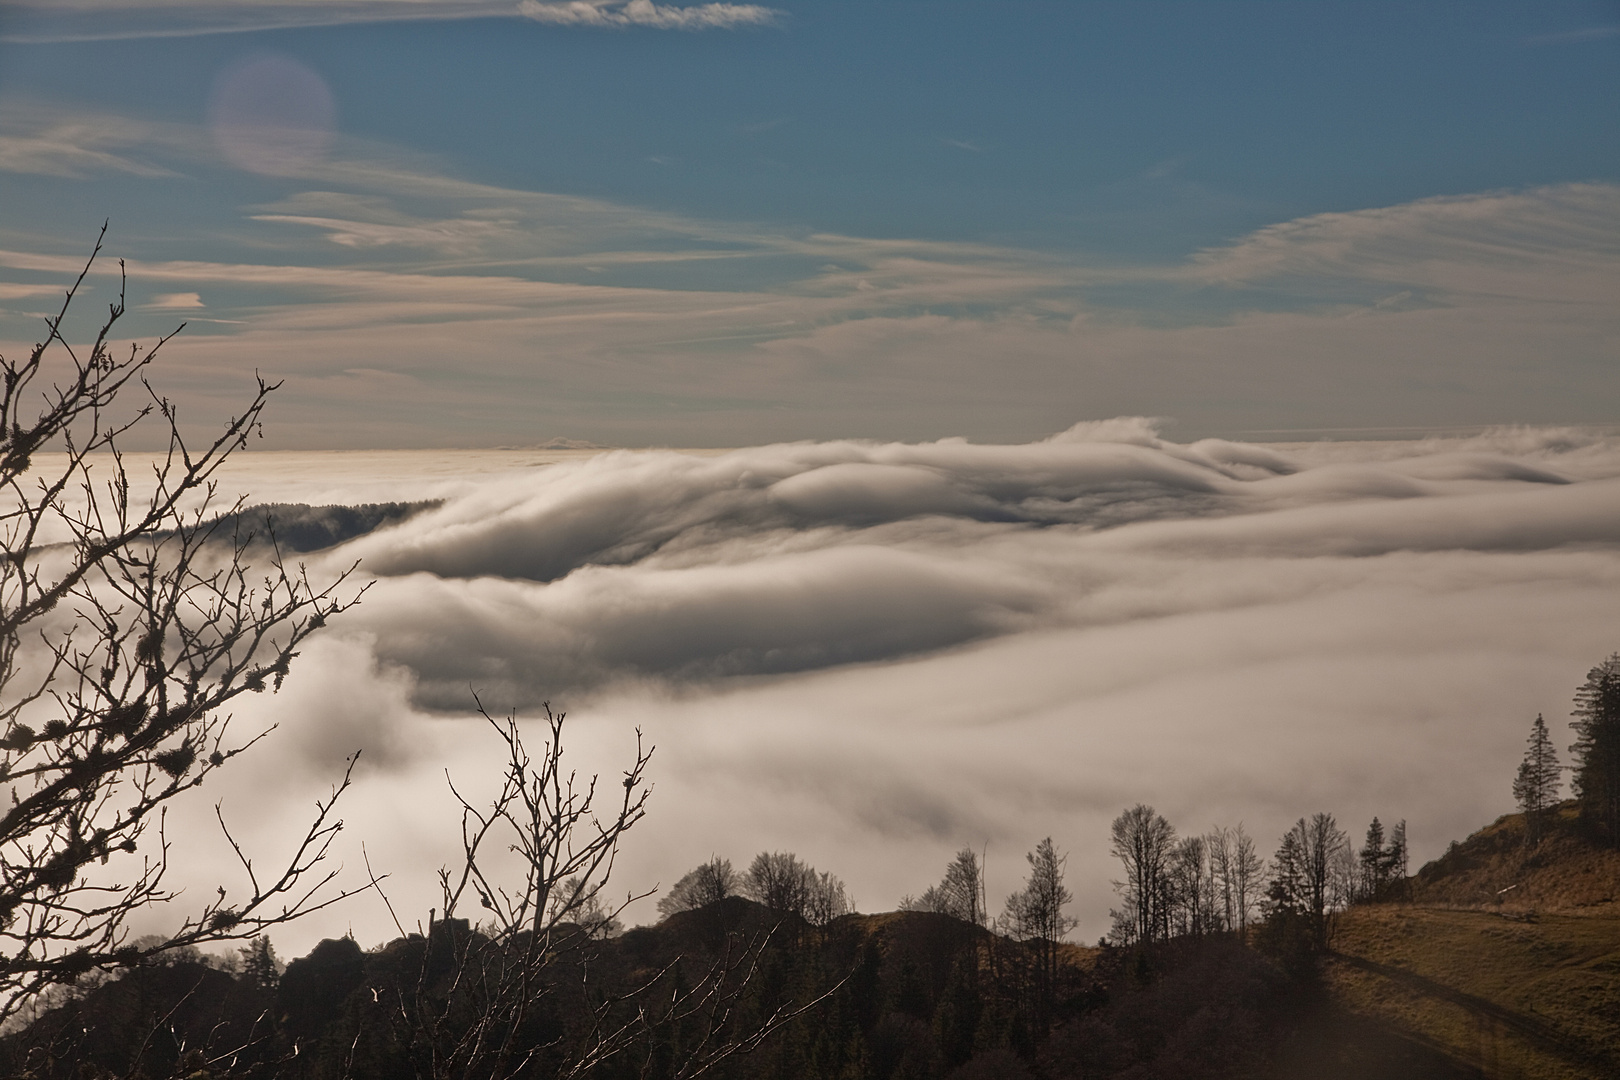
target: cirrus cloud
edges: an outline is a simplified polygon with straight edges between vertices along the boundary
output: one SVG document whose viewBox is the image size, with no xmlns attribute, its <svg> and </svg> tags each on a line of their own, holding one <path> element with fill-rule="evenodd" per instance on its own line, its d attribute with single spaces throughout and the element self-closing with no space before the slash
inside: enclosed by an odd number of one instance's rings
<svg viewBox="0 0 1620 1080">
<path fill-rule="evenodd" d="M 782 12 L 761 5 L 712 2 L 686 6 L 667 4 L 660 5 L 648 0 L 570 0 L 558 3 L 547 0 L 521 0 L 518 10 L 525 16 L 536 21 L 561 25 L 606 28 L 644 27 L 662 29 L 695 30 L 766 25 L 779 21 Z"/>
</svg>

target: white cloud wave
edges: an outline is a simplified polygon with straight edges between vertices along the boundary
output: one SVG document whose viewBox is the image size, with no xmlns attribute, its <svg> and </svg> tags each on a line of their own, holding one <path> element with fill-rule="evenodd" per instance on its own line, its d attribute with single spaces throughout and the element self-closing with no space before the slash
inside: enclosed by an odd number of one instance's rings
<svg viewBox="0 0 1620 1080">
<path fill-rule="evenodd" d="M 673 453 L 611 453 L 492 485 L 354 545 L 351 551 L 385 579 L 360 622 L 372 628 L 383 656 L 419 672 L 425 701 L 454 709 L 471 669 L 482 671 L 512 703 L 532 703 L 564 686 L 588 690 L 623 680 L 711 678 L 809 669 L 916 654 L 989 636 L 1089 623 L 1105 594 L 1082 567 L 1101 572 L 1119 552 L 1135 560 L 1367 559 L 1407 552 L 1534 552 L 1584 545 L 1620 545 L 1620 478 L 1571 481 L 1548 463 L 1446 448 L 1388 462 L 1317 462 L 1264 447 L 1213 441 L 1185 447 L 1162 439 L 1137 420 L 1078 426 L 1059 439 L 1021 446 L 980 446 L 953 439 L 931 444 L 790 444 L 702 457 Z"/>
<path fill-rule="evenodd" d="M 850 881 L 864 906 L 879 910 L 925 885 L 961 843 L 990 844 L 993 888 L 1011 891 L 1022 851 L 1048 833 L 1066 850 L 1084 938 L 1107 928 L 1107 822 L 1123 805 L 1148 800 L 1187 830 L 1241 819 L 1266 844 L 1300 813 L 1327 808 L 1355 828 L 1373 816 L 1408 819 L 1419 860 L 1511 805 L 1510 782 L 1531 716 L 1558 716 L 1588 666 L 1620 645 L 1612 613 L 1620 601 L 1620 442 L 1584 431 L 1522 428 L 1399 443 L 1174 443 L 1144 420 L 1121 417 L 1028 444 L 834 442 L 769 445 L 719 453 L 243 454 L 229 481 L 282 501 L 446 497 L 443 507 L 310 559 L 313 574 L 358 556 L 377 581 L 363 603 L 300 658 L 285 692 L 244 705 L 243 729 L 282 720 L 258 765 L 244 758 L 225 806 L 258 821 L 284 820 L 307 793 L 287 776 L 323 775 L 358 747 L 374 760 L 344 817 L 391 879 L 396 903 L 432 904 L 430 869 L 456 849 L 443 771 L 476 785 L 490 764 L 469 714 L 473 688 L 495 709 L 549 701 L 571 711 L 580 768 L 611 772 L 637 724 L 657 746 L 655 807 L 620 861 L 626 886 L 668 882 L 713 851 L 743 860 L 760 848 L 792 849 Z M 360 903 L 297 931 L 384 937 L 387 914 Z"/>
</svg>

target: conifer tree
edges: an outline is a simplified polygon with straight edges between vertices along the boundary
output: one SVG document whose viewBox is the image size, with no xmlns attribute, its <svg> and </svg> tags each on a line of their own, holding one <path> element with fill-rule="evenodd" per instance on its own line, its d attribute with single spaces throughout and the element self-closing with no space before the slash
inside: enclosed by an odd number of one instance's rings
<svg viewBox="0 0 1620 1080">
<path fill-rule="evenodd" d="M 242 975 L 251 984 L 265 990 L 273 990 L 277 985 L 282 967 L 267 935 L 258 935 L 248 944 L 240 949 Z"/>
<path fill-rule="evenodd" d="M 1351 846 L 1347 835 L 1337 827 L 1333 814 L 1316 813 L 1309 819 L 1301 818 L 1284 837 L 1273 862 L 1273 877 L 1267 896 L 1268 918 L 1301 918 L 1307 923 L 1312 944 L 1318 950 L 1325 949 L 1329 936 L 1331 914 L 1342 901 L 1349 870 L 1339 869 L 1350 861 Z"/>
<path fill-rule="evenodd" d="M 1536 844 L 1540 839 L 1548 812 L 1556 804 L 1560 780 L 1560 767 L 1556 752 L 1542 716 L 1538 714 L 1533 724 L 1526 753 L 1514 781 L 1513 792 L 1517 805 L 1526 818 L 1526 844 Z"/>
<path fill-rule="evenodd" d="M 1582 821 L 1610 846 L 1620 846 L 1620 653 L 1612 655 L 1589 671 L 1585 683 L 1577 690 L 1571 727 L 1578 733 L 1570 752 L 1575 756 L 1574 793 L 1579 801 Z"/>
<path fill-rule="evenodd" d="M 1404 895 L 1407 888 L 1408 864 L 1408 848 L 1406 822 L 1403 818 L 1391 830 L 1389 842 L 1385 850 L 1385 864 L 1384 879 L 1389 886 L 1397 889 Z"/>
<path fill-rule="evenodd" d="M 1383 827 L 1376 815 L 1368 827 L 1363 848 L 1359 853 L 1360 873 L 1359 891 L 1361 900 L 1374 901 L 1378 899 L 1387 878 L 1388 866 Z"/>
</svg>

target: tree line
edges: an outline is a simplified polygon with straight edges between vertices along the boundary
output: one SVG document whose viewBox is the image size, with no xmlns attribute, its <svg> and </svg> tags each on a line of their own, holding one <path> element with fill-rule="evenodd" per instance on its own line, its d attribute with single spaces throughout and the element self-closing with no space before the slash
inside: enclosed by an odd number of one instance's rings
<svg viewBox="0 0 1620 1080">
<path fill-rule="evenodd" d="M 1571 790 L 1577 806 L 1577 820 L 1589 836 L 1610 847 L 1620 847 L 1620 653 L 1612 654 L 1591 669 L 1575 693 L 1570 726 L 1577 736 L 1571 746 Z M 1531 726 L 1525 754 L 1516 773 L 1511 790 L 1518 808 L 1525 815 L 1527 844 L 1535 845 L 1546 835 L 1559 802 L 1564 770 L 1543 716 L 1538 714 Z"/>
</svg>

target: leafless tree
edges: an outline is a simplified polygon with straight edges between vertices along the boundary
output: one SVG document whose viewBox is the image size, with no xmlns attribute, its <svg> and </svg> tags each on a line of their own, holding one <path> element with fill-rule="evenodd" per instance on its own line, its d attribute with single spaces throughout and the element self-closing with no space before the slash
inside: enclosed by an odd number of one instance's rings
<svg viewBox="0 0 1620 1080">
<path fill-rule="evenodd" d="M 1238 930 L 1241 939 L 1246 940 L 1249 922 L 1257 908 L 1261 897 L 1265 861 L 1259 856 L 1252 838 L 1247 834 L 1243 824 L 1239 823 L 1231 832 L 1231 850 L 1229 872 L 1236 921 L 1228 925 Z"/>
<path fill-rule="evenodd" d="M 66 337 L 66 317 L 102 245 L 96 249 L 26 360 L 0 359 L 0 791 L 8 797 L 0 821 L 0 1019 L 32 995 L 95 969 L 130 965 L 155 952 L 208 941 L 244 939 L 338 899 L 323 861 L 340 827 L 332 812 L 354 766 L 316 807 L 313 821 L 288 864 L 266 875 L 237 847 L 247 885 L 236 892 L 224 887 L 184 918 L 178 930 L 150 945 L 129 944 L 127 927 L 133 913 L 177 896 L 163 884 L 170 849 L 162 827 L 166 807 L 265 736 L 232 732 L 230 705 L 239 695 L 279 689 L 302 641 L 358 598 L 342 594 L 344 575 L 319 586 L 283 560 L 273 537 L 221 529 L 219 518 L 241 509 L 241 501 L 220 505 L 215 478 L 223 461 L 259 430 L 261 413 L 276 386 L 261 380 L 243 412 L 200 446 L 187 442 L 174 405 L 145 383 L 146 369 L 166 340 L 116 353 L 109 339 L 125 309 L 123 288 L 90 345 L 76 348 Z M 149 420 L 166 447 L 138 467 L 120 449 L 126 436 Z"/>
<path fill-rule="evenodd" d="M 1007 898 L 1004 921 L 1012 930 L 1015 937 L 1034 946 L 1038 1010 L 1043 1028 L 1050 1020 L 1058 980 L 1060 944 L 1078 922 L 1063 911 L 1073 898 L 1064 881 L 1066 857 L 1058 854 L 1049 836 L 1044 839 L 1026 856 L 1030 869 L 1024 888 Z"/>
<path fill-rule="evenodd" d="M 814 872 L 808 888 L 808 897 L 804 913 L 806 920 L 814 926 L 823 927 L 834 920 L 855 911 L 854 906 L 844 882 L 829 872 Z"/>
<path fill-rule="evenodd" d="M 1333 814 L 1318 812 L 1309 819 L 1301 818 L 1285 835 L 1275 860 L 1271 890 L 1274 910 L 1290 909 L 1307 919 L 1313 945 L 1319 949 L 1326 947 L 1331 934 L 1333 913 L 1348 904 L 1353 893 L 1356 876 L 1355 857 L 1347 834 L 1339 829 Z"/>
<path fill-rule="evenodd" d="M 665 916 L 681 911 L 697 909 L 724 899 L 735 894 L 740 886 L 740 880 L 733 870 L 729 860 L 715 856 L 680 878 L 666 895 L 660 898 L 657 904 L 658 911 Z"/>
<path fill-rule="evenodd" d="M 1180 933 L 1200 937 L 1217 926 L 1214 912 L 1215 888 L 1208 848 L 1204 836 L 1188 836 L 1178 842 L 1172 850 L 1167 874 L 1174 913 L 1175 930 Z"/>
<path fill-rule="evenodd" d="M 927 889 L 920 897 L 908 898 L 902 902 L 902 909 L 939 912 L 979 926 L 986 925 L 988 918 L 982 867 L 980 856 L 972 848 L 963 848 L 950 863 L 940 883 Z"/>
<path fill-rule="evenodd" d="M 1126 905 L 1115 920 L 1116 934 L 1128 935 L 1121 943 L 1149 943 L 1167 933 L 1167 874 L 1175 838 L 1174 827 L 1150 806 L 1138 804 L 1116 817 L 1111 826 L 1112 852 L 1123 864 L 1126 880 L 1114 883 Z"/>
<path fill-rule="evenodd" d="M 843 882 L 829 873 L 819 872 L 789 852 L 762 852 L 754 859 L 742 880 L 742 894 L 776 912 L 802 918 L 814 925 L 822 925 L 853 910 Z"/>
<path fill-rule="evenodd" d="M 1236 877 L 1236 846 L 1232 829 L 1224 826 L 1216 826 L 1204 837 L 1214 889 L 1213 904 L 1217 928 L 1224 930 L 1234 930 L 1238 925 Z"/>
<path fill-rule="evenodd" d="M 634 1055 L 657 1043 L 656 1033 L 679 1027 L 687 1038 L 668 1074 L 682 1079 L 701 1075 L 735 1054 L 745 1052 L 818 1001 L 783 1005 L 743 1024 L 738 1011 L 761 958 L 765 938 L 729 936 L 718 956 L 689 984 L 673 963 L 629 988 L 611 992 L 587 979 L 593 943 L 628 904 L 646 895 L 627 895 L 617 903 L 603 901 L 624 834 L 644 817 L 650 790 L 645 774 L 653 751 L 639 739 L 630 765 L 604 801 L 595 775 L 584 780 L 565 768 L 561 746 L 565 715 L 543 705 L 548 738 L 537 762 L 530 759 L 515 716 L 496 720 L 479 704 L 479 713 L 499 738 L 505 751 L 504 783 L 488 805 L 473 805 L 451 784 L 462 811 L 462 859 L 439 873 L 443 907 L 430 912 L 414 982 L 387 988 L 386 1012 L 401 1045 L 408 1046 L 417 1075 L 439 1079 L 471 1077 L 500 1080 L 521 1075 L 537 1061 L 547 1061 L 547 1075 L 578 1078 L 618 1055 Z M 540 1019 L 563 993 L 584 993 L 564 1034 L 547 1037 Z M 512 862 L 491 862 L 490 851 L 503 847 L 517 857 Z M 476 900 L 476 924 L 459 914 Z"/>
</svg>

